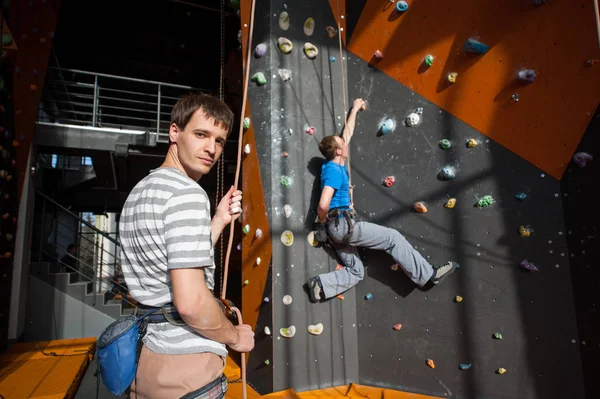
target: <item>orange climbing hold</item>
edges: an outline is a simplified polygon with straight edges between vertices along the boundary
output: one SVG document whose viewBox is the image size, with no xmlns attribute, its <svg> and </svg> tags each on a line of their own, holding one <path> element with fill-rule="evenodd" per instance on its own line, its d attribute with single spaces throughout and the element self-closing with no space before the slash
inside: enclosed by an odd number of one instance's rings
<svg viewBox="0 0 600 399">
<path fill-rule="evenodd" d="M 427 208 L 423 202 L 419 201 L 414 204 L 414 208 L 417 212 L 421 213 L 425 213 L 427 212 Z"/>
<path fill-rule="evenodd" d="M 435 369 L 435 364 L 433 360 L 429 359 L 427 359 L 426 362 L 427 366 L 428 366 L 433 369 Z"/>
<path fill-rule="evenodd" d="M 337 264 L 336 269 L 334 270 L 339 270 L 343 268 L 344 267 L 340 264 Z"/>
<path fill-rule="evenodd" d="M 338 299 L 343 300 L 345 299 L 343 294 L 340 294 L 336 296 Z"/>
<path fill-rule="evenodd" d="M 402 324 L 395 324 L 393 327 L 394 330 L 398 331 L 402 328 Z"/>
</svg>

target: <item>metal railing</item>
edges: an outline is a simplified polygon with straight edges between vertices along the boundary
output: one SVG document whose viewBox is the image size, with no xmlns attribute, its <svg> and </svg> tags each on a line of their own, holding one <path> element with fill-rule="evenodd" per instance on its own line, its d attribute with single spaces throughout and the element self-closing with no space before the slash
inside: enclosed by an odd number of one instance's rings
<svg viewBox="0 0 600 399">
<path fill-rule="evenodd" d="M 193 91 L 202 91 L 193 87 L 139 79 L 50 66 L 48 72 L 39 109 L 38 121 L 66 125 L 79 125 L 98 128 L 114 128 L 149 132 L 157 134 L 157 142 L 168 143 L 168 133 L 172 108 L 181 95 Z"/>
<path fill-rule="evenodd" d="M 91 283 L 91 292 L 95 294 L 105 294 L 105 299 L 113 299 L 120 296 L 122 300 L 132 306 L 135 305 L 128 293 L 119 265 L 119 256 L 120 244 L 115 233 L 109 233 L 102 231 L 88 221 L 64 207 L 40 191 L 36 191 L 36 203 L 39 204 L 35 223 L 38 227 L 34 243 L 37 248 L 33 250 L 31 260 L 39 262 L 49 262 L 57 267 L 55 272 L 72 273 L 71 282 L 79 281 Z M 69 253 L 68 249 L 71 244 L 75 244 L 77 248 L 77 253 Z M 96 295 L 93 295 L 93 304 L 95 305 Z"/>
</svg>

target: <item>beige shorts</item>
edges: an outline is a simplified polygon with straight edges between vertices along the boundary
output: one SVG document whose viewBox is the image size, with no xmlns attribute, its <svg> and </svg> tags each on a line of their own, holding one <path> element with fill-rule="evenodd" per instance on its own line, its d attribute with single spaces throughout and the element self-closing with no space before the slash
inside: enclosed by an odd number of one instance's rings
<svg viewBox="0 0 600 399">
<path fill-rule="evenodd" d="M 138 365 L 136 377 L 131 386 L 130 399 L 176 399 L 201 388 L 213 381 L 222 374 L 225 367 L 225 359 L 213 353 L 207 353 L 172 355 L 158 354 L 143 346 Z"/>
</svg>

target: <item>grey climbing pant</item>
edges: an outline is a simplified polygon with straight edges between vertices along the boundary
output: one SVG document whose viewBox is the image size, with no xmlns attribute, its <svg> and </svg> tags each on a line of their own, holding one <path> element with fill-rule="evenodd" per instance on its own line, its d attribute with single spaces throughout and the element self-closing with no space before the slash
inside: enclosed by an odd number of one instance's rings
<svg viewBox="0 0 600 399">
<path fill-rule="evenodd" d="M 423 257 L 405 238 L 399 231 L 390 228 L 367 222 L 359 222 L 349 218 L 342 217 L 330 219 L 327 224 L 328 235 L 335 244 L 336 251 L 344 268 L 319 275 L 323 289 L 324 298 L 330 298 L 346 291 L 354 286 L 364 278 L 364 266 L 359 256 L 357 247 L 361 247 L 378 250 L 383 250 L 390 254 L 410 279 L 420 287 L 424 286 L 431 278 L 434 272 L 433 268 Z M 346 237 L 347 243 L 343 243 L 348 230 L 348 223 L 353 223 L 353 230 L 349 237 Z"/>
</svg>

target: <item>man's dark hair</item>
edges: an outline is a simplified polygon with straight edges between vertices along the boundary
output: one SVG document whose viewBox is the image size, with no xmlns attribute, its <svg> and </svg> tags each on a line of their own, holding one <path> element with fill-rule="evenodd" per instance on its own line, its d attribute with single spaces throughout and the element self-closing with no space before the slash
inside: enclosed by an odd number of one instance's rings
<svg viewBox="0 0 600 399">
<path fill-rule="evenodd" d="M 229 135 L 233 126 L 234 116 L 229 107 L 219 99 L 211 95 L 199 93 L 189 93 L 180 98 L 174 106 L 171 113 L 171 123 L 175 123 L 181 130 L 185 129 L 193 115 L 198 109 L 202 108 L 205 118 L 215 118 L 215 126 L 220 126 L 227 130 Z"/>
<path fill-rule="evenodd" d="M 339 147 L 339 145 L 335 135 L 330 135 L 332 136 L 327 136 L 323 138 L 319 145 L 319 149 L 322 155 L 328 160 L 332 160 L 336 155 L 336 151 Z"/>
<path fill-rule="evenodd" d="M 77 247 L 77 245 L 75 244 L 69 244 L 67 248 L 67 252 L 69 252 L 73 249 Z"/>
</svg>

